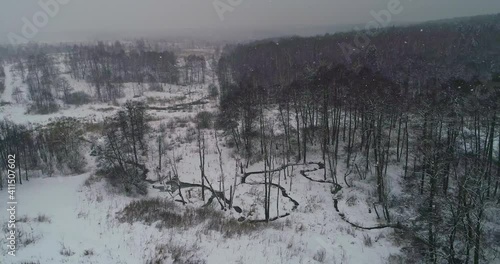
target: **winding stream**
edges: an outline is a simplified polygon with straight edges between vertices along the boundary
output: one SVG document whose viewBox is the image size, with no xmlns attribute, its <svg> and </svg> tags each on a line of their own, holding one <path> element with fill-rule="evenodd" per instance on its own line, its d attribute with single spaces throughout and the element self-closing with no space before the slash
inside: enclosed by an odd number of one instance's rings
<svg viewBox="0 0 500 264">
<path fill-rule="evenodd" d="M 316 165 L 317 168 L 306 170 L 300 170 L 299 173 L 305 178 L 313 182 L 331 184 L 335 186 L 336 192 L 338 192 L 342 187 L 332 181 L 326 180 L 317 180 L 310 177 L 307 173 L 325 169 L 324 163 L 320 162 L 311 162 L 304 164 L 287 164 L 273 170 L 267 171 L 260 171 L 246 172 L 244 173 L 240 184 L 257 185 L 262 185 L 267 184 L 264 182 L 248 182 L 248 177 L 266 173 L 275 173 L 284 170 L 288 167 L 310 165 Z M 171 180 L 164 183 L 166 185 L 171 187 L 174 192 L 180 189 L 189 188 L 203 188 L 202 184 L 189 183 L 176 180 Z M 224 211 L 225 209 L 220 200 L 225 201 L 225 204 L 230 204 L 231 201 L 221 192 L 210 189 L 208 186 L 203 187 L 213 193 L 204 206 L 210 205 L 216 198 Z M 299 205 L 299 202 L 292 198 L 283 186 L 276 183 L 267 183 L 280 190 L 281 195 L 294 204 L 291 211 L 295 211 Z M 249 220 L 247 221 L 255 223 L 272 221 L 289 216 L 290 212 L 286 213 L 269 219 L 270 220 L 258 219 Z M 244 211 L 238 206 L 233 206 L 231 209 L 240 214 Z M 167 191 L 164 186 L 153 186 L 153 188 L 162 190 L 163 191 Z M 247 220 L 242 214 L 238 221 L 243 221 Z M 181 195 L 182 200 L 175 200 L 178 202 L 186 203 Z"/>
</svg>

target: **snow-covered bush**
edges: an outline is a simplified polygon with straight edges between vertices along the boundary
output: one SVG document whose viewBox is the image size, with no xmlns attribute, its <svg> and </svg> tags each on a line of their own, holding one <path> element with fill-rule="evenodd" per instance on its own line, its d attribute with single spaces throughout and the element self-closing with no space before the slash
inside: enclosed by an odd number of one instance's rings
<svg viewBox="0 0 500 264">
<path fill-rule="evenodd" d="M 323 263 L 325 261 L 326 257 L 326 253 L 325 249 L 319 249 L 315 254 L 313 257 L 313 259 L 321 263 Z"/>
<path fill-rule="evenodd" d="M 93 249 L 87 249 L 83 251 L 83 256 L 93 256 L 94 254 L 94 253 Z"/>
<path fill-rule="evenodd" d="M 370 247 L 373 245 L 372 239 L 370 235 L 366 234 L 363 237 L 363 242 L 365 246 Z"/>
<path fill-rule="evenodd" d="M 210 84 L 208 87 L 208 89 L 209 97 L 214 98 L 215 98 L 219 95 L 219 91 L 218 87 L 214 84 Z"/>
<path fill-rule="evenodd" d="M 61 247 L 60 254 L 64 256 L 72 256 L 76 253 L 69 248 L 70 247 L 66 247 L 62 242 Z"/>
<path fill-rule="evenodd" d="M 118 213 L 118 221 L 128 223 L 141 222 L 150 225 L 156 223 L 156 227 L 160 229 L 177 228 L 188 228 L 199 225 L 204 225 L 204 230 L 209 231 L 215 231 L 220 233 L 227 238 L 249 234 L 264 227 L 250 222 L 241 222 L 232 218 L 226 218 L 221 211 L 209 206 L 198 208 L 182 208 L 173 202 L 168 200 L 157 198 L 152 199 L 145 199 L 134 201 L 125 207 L 122 211 Z M 279 228 L 279 225 L 270 224 L 265 225 L 271 228 Z"/>
<path fill-rule="evenodd" d="M 225 219 L 221 216 L 222 217 L 214 217 L 210 218 L 207 224 L 207 230 L 211 230 L 219 232 L 226 238 L 239 237 L 243 235 L 252 233 L 260 229 L 260 225 L 249 222 L 240 222 L 235 219 Z M 273 224 L 268 226 L 273 227 Z"/>
<path fill-rule="evenodd" d="M 168 244 L 157 245 L 155 249 L 154 257 L 146 262 L 148 264 L 176 263 L 191 264 L 203 264 L 207 262 L 198 258 L 197 255 L 200 247 L 196 244 L 181 244 L 176 242 L 171 239 Z"/>
<path fill-rule="evenodd" d="M 150 83 L 149 84 L 149 88 L 148 86 L 149 91 L 162 92 L 164 91 L 163 87 L 160 83 L 154 82 Z"/>
<path fill-rule="evenodd" d="M 2 94 L 5 89 L 5 83 L 1 78 L 0 80 L 0 94 Z"/>
<path fill-rule="evenodd" d="M 154 199 L 144 199 L 132 202 L 128 205 L 119 213 L 118 218 L 121 222 L 133 223 L 134 222 L 143 222 L 146 224 L 151 224 L 160 220 L 162 225 L 167 228 L 181 226 L 183 222 L 182 216 L 178 213 L 179 209 L 174 202 L 158 198 Z"/>
<path fill-rule="evenodd" d="M 46 115 L 44 114 L 49 114 L 57 112 L 59 110 L 59 106 L 56 102 L 52 101 L 51 101 L 47 103 L 47 104 L 39 106 L 34 104 L 29 105 L 27 111 L 28 113 Z"/>
<path fill-rule="evenodd" d="M 64 100 L 66 104 L 75 105 L 82 105 L 87 104 L 91 102 L 91 96 L 84 92 L 80 91 L 78 92 L 76 92 L 68 94 Z"/>
<path fill-rule="evenodd" d="M 38 216 L 34 218 L 35 221 L 41 223 L 51 223 L 51 218 L 44 214 L 39 214 Z"/>
<path fill-rule="evenodd" d="M 213 114 L 209 112 L 205 111 L 201 111 L 203 112 L 199 112 L 196 116 L 196 120 L 197 128 L 200 129 L 208 129 L 212 127 L 213 119 Z"/>
</svg>

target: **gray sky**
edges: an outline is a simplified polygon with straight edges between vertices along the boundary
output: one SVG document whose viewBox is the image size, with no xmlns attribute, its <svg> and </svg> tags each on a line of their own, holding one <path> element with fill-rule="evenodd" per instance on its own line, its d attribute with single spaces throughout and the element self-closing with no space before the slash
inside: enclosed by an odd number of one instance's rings
<svg viewBox="0 0 500 264">
<path fill-rule="evenodd" d="M 60 5 L 60 9 L 54 17 L 49 18 L 47 25 L 41 27 L 33 40 L 55 32 L 81 32 L 92 33 L 115 32 L 161 32 L 166 34 L 183 29 L 235 29 L 242 28 L 263 29 L 295 26 L 363 24 L 373 19 L 369 12 L 387 9 L 388 2 L 398 0 L 0 0 L 0 41 L 6 41 L 7 33 L 11 32 L 22 36 L 23 17 L 33 22 L 33 15 L 44 10 L 38 2 L 69 1 L 68 5 Z M 471 15 L 500 13 L 500 1 L 496 0 L 400 0 L 404 11 L 392 17 L 392 22 L 410 22 Z M 222 22 L 214 6 L 214 1 L 225 3 L 242 1 L 240 5 L 232 7 L 230 11 L 224 12 Z"/>
</svg>

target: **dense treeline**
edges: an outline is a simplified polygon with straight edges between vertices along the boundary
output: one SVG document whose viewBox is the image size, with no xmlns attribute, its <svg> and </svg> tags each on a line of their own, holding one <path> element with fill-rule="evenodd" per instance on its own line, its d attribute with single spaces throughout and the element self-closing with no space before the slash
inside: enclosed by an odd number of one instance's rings
<svg viewBox="0 0 500 264">
<path fill-rule="evenodd" d="M 373 177 L 375 198 L 374 211 L 381 213 L 386 222 L 399 222 L 414 239 L 414 246 L 407 248 L 408 255 L 419 254 L 426 263 L 488 263 L 499 256 L 498 222 L 500 167 L 500 129 L 498 122 L 500 92 L 500 15 L 458 20 L 444 21 L 407 27 L 384 29 L 371 36 L 369 48 L 346 55 L 345 46 L 355 45 L 354 39 L 362 33 L 357 32 L 310 38 L 294 38 L 240 45 L 229 50 L 219 61 L 218 74 L 222 93 L 220 125 L 225 128 L 235 145 L 248 161 L 260 155 L 265 161 L 269 156 L 269 141 L 274 138 L 264 123 L 266 110 L 276 110 L 276 119 L 283 132 L 282 142 L 276 144 L 288 159 L 307 162 L 312 150 L 319 149 L 328 172 L 324 176 L 335 183 L 348 185 L 347 175 L 354 171 L 361 181 Z M 400 183 L 404 188 L 403 194 L 395 197 L 389 188 Z M 339 162 L 345 163 L 346 173 L 343 178 L 338 175 Z"/>
<path fill-rule="evenodd" d="M 206 61 L 204 57 L 195 55 L 189 55 L 183 60 L 185 60 L 183 68 L 183 75 L 182 73 L 183 80 L 183 84 L 187 85 L 190 84 L 204 84 L 206 75 Z"/>
<path fill-rule="evenodd" d="M 58 111 L 58 106 L 55 100 L 57 82 L 59 75 L 59 71 L 54 62 L 52 57 L 42 52 L 29 55 L 24 64 L 22 61 L 18 63 L 18 68 L 21 75 L 28 87 L 28 94 L 33 104 L 31 107 L 33 112 L 44 113 L 48 113 Z"/>
<path fill-rule="evenodd" d="M 74 104 L 78 105 L 90 102 L 90 96 L 82 92 L 74 92 L 73 88 L 67 78 L 63 77 L 56 55 L 46 53 L 44 49 L 38 49 L 31 52 L 25 56 L 17 56 L 12 59 L 13 63 L 11 69 L 12 73 L 18 76 L 27 86 L 27 97 L 30 99 L 29 112 L 41 114 L 46 114 L 58 111 L 60 105 L 57 100 L 60 100 L 66 104 Z M 12 95 L 16 103 L 20 103 L 24 101 L 24 97 L 23 92 L 20 87 L 15 86 Z"/>
<path fill-rule="evenodd" d="M 477 75 L 482 79 L 490 77 L 491 72 L 500 72 L 500 66 L 496 61 L 500 52 L 499 42 L 500 30 L 500 15 L 495 15 L 433 23 L 428 23 L 405 27 L 396 27 L 380 30 L 373 33 L 362 31 L 307 38 L 296 37 L 271 41 L 262 41 L 245 45 L 240 45 L 231 48 L 232 52 L 223 56 L 219 62 L 219 76 L 222 86 L 226 87 L 231 83 L 237 83 L 251 74 L 257 84 L 265 87 L 273 85 L 290 85 L 294 80 L 306 78 L 322 65 L 343 64 L 357 73 L 363 68 L 368 68 L 385 76 L 398 84 L 408 83 L 412 89 L 422 87 L 426 79 L 436 78 L 439 82 L 457 78 L 469 79 Z"/>
<path fill-rule="evenodd" d="M 5 74 L 4 67 L 3 69 L 2 64 L 0 60 L 0 93 L 4 93 L 3 92 L 5 89 L 5 76 L 6 78 Z"/>
<path fill-rule="evenodd" d="M 19 57 L 26 57 L 32 54 L 36 51 L 40 51 L 42 50 L 46 53 L 57 53 L 65 51 L 63 45 L 51 45 L 33 42 L 20 46 L 16 46 L 10 45 L 0 44 L 0 60 L 7 62 L 14 60 Z"/>
</svg>

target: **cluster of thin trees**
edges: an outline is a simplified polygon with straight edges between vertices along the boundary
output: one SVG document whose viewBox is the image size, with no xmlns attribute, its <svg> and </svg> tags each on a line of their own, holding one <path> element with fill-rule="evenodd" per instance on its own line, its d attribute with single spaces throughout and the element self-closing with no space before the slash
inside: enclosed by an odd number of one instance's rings
<svg viewBox="0 0 500 264">
<path fill-rule="evenodd" d="M 0 61 L 0 93 L 4 93 L 3 92 L 5 89 L 5 77 L 6 77 L 4 69 L 2 66 L 2 64 Z"/>
<path fill-rule="evenodd" d="M 107 178 L 112 184 L 121 188 L 129 194 L 139 193 L 144 194 L 148 191 L 145 182 L 146 178 L 149 171 L 146 167 L 145 160 L 147 156 L 148 147 L 146 136 L 150 130 L 149 126 L 146 119 L 146 108 L 143 103 L 128 101 L 122 110 L 115 115 L 105 120 L 105 126 L 102 132 L 103 136 L 103 141 L 93 146 L 95 155 L 98 163 L 98 172 Z M 161 151 L 159 154 L 161 158 Z"/>
<path fill-rule="evenodd" d="M 183 75 L 182 73 L 183 80 L 183 84 L 187 85 L 192 84 L 205 84 L 206 68 L 206 61 L 204 57 L 195 55 L 189 55 L 183 60 L 185 60 L 183 68 Z"/>
<path fill-rule="evenodd" d="M 28 56 L 25 62 L 21 61 L 17 65 L 22 78 L 27 84 L 29 97 L 33 103 L 32 107 L 34 112 L 43 113 L 48 113 L 58 111 L 58 106 L 55 100 L 56 99 L 55 94 L 57 79 L 59 75 L 59 72 L 52 58 L 46 54 L 41 52 Z"/>
<path fill-rule="evenodd" d="M 89 102 L 91 97 L 81 92 L 73 92 L 73 88 L 67 79 L 61 75 L 60 66 L 57 60 L 53 55 L 46 53 L 44 49 L 32 49 L 30 53 L 15 56 L 11 59 L 12 63 L 11 71 L 27 85 L 27 92 L 26 96 L 31 100 L 30 111 L 41 114 L 45 114 L 55 112 L 59 109 L 58 99 L 67 104 L 81 104 Z M 14 87 L 13 94 L 13 99 L 18 103 L 24 102 L 26 98 L 20 87 Z"/>
<path fill-rule="evenodd" d="M 112 45 L 107 45 L 100 41 L 97 45 L 76 45 L 70 48 L 66 56 L 65 62 L 73 78 L 88 81 L 95 89 L 95 95 L 99 101 L 111 101 L 120 97 L 123 84 L 127 82 L 157 84 L 177 84 L 179 77 L 177 66 L 177 58 L 172 52 L 166 51 L 148 51 L 142 48 L 134 47 L 126 48 L 120 42 L 116 42 Z"/>
<path fill-rule="evenodd" d="M 439 24 L 390 29 L 379 34 L 373 42 L 390 44 L 392 39 L 406 39 L 413 42 L 411 48 L 402 44 L 390 50 L 384 44 L 358 57 L 365 59 L 361 65 L 354 67 L 344 61 L 334 44 L 338 39 L 352 39 L 356 33 L 301 39 L 296 38 L 281 40 L 279 46 L 274 42 L 255 43 L 236 47 L 225 54 L 219 62 L 218 73 L 222 94 L 220 123 L 247 161 L 260 155 L 269 165 L 269 133 L 262 129 L 267 110 L 277 110 L 276 119 L 283 131 L 281 147 L 285 156 L 306 163 L 313 149 L 319 149 L 326 168 L 324 177 L 334 183 L 348 186 L 354 177 L 359 180 L 374 178 L 374 211 L 387 222 L 399 222 L 414 239 L 413 254 L 421 254 L 426 263 L 486 263 L 498 257 L 498 216 L 494 214 L 499 207 L 500 195 L 500 135 L 498 117 L 500 79 L 493 66 L 485 69 L 475 58 L 499 51 L 492 44 L 495 40 L 491 33 L 499 28 L 492 27 L 482 18 L 460 27 Z M 443 36 L 445 42 L 465 33 L 469 34 L 481 28 L 481 44 L 463 41 L 455 42 L 453 47 L 444 47 L 433 42 L 431 37 L 436 32 L 448 32 Z M 486 49 L 467 51 L 471 56 L 468 62 L 460 55 L 464 48 L 482 44 Z M 391 194 L 391 187 L 398 184 L 404 186 L 404 195 L 396 197 Z M 463 61 L 447 70 L 447 63 L 456 62 L 457 56 Z M 338 165 L 344 162 L 346 171 L 339 175 Z M 414 43 L 436 46 L 437 52 Z M 409 55 L 395 60 L 396 53 Z M 456 77 L 452 69 L 457 69 L 461 75 Z M 415 32 L 431 31 L 419 36 Z M 491 58 L 480 63 L 489 64 Z M 332 44 L 329 49 L 324 43 Z"/>
<path fill-rule="evenodd" d="M 11 70 L 28 85 L 28 93 L 23 96 L 23 91 L 16 87 L 14 91 L 14 99 L 19 103 L 28 99 L 32 100 L 31 111 L 43 114 L 57 111 L 59 107 L 57 100 L 60 100 L 67 104 L 81 105 L 90 102 L 93 95 L 99 102 L 111 102 L 124 96 L 123 89 L 125 83 L 134 83 L 134 87 L 139 87 L 142 94 L 145 86 L 154 91 L 164 91 L 165 84 L 204 84 L 207 73 L 207 62 L 203 56 L 193 55 L 185 56 L 183 66 L 178 66 L 178 58 L 173 52 L 157 48 L 153 49 L 140 42 L 136 45 L 125 45 L 118 41 L 112 44 L 101 42 L 94 44 L 47 46 L 34 45 L 21 46 L 6 53 L 7 61 L 12 64 Z M 69 74 L 73 79 L 87 81 L 93 87 L 92 96 L 80 90 L 75 92 L 69 81 L 62 74 Z M 0 80 L 4 78 L 0 76 Z"/>
<path fill-rule="evenodd" d="M 32 174 L 40 174 L 51 176 L 56 172 L 68 174 L 76 173 L 75 174 L 81 173 L 85 170 L 86 162 L 83 154 L 84 143 L 81 139 L 84 132 L 82 123 L 72 118 L 60 118 L 44 126 L 20 125 L 4 120 L 0 122 L 0 156 L 2 159 L 1 167 L 3 172 L 7 172 L 7 164 L 6 162 L 8 155 L 16 155 L 17 183 L 22 184 L 24 178 L 27 182 Z M 5 176 L 0 174 L 0 188 L 2 188 L 5 180 Z"/>
</svg>

